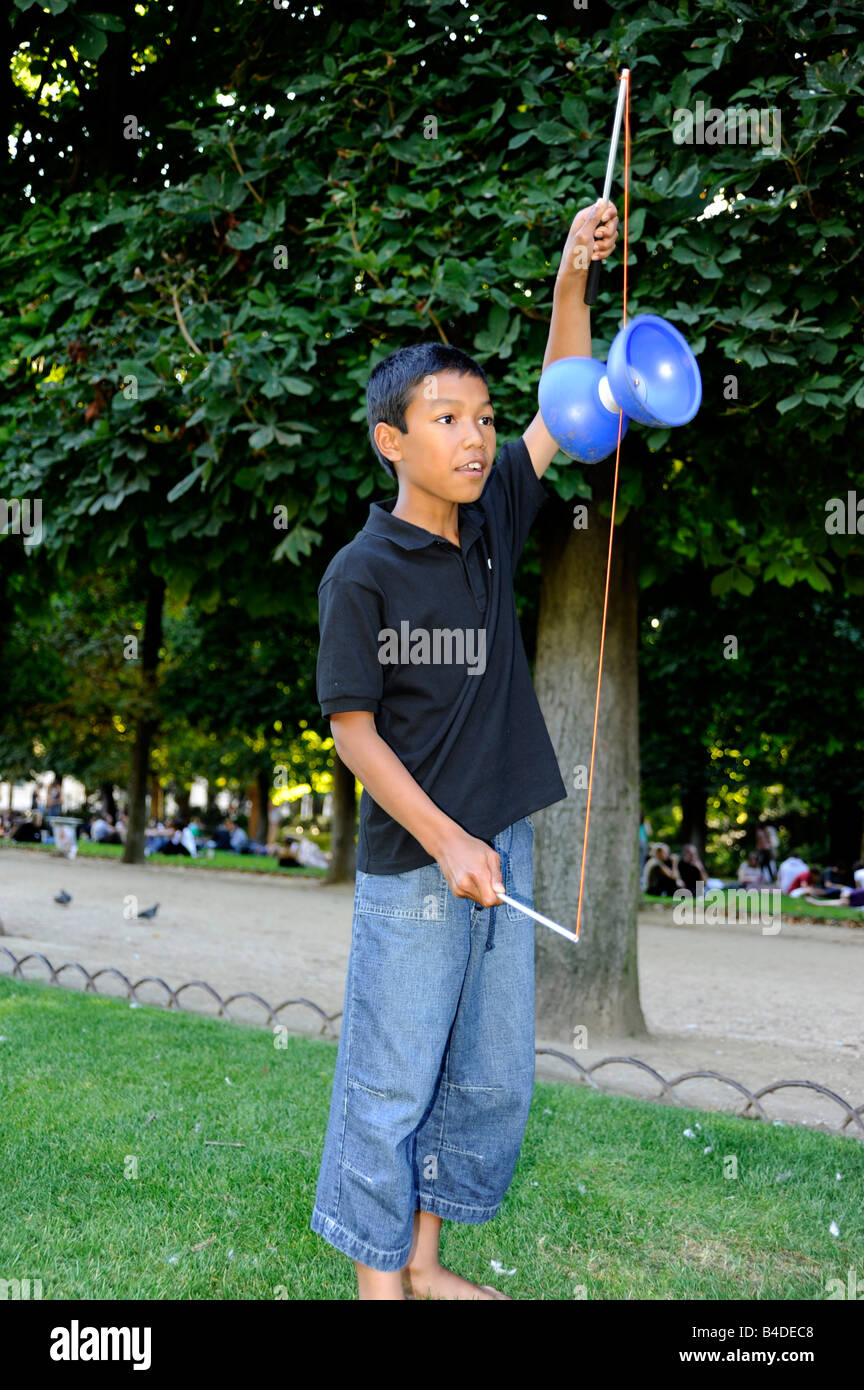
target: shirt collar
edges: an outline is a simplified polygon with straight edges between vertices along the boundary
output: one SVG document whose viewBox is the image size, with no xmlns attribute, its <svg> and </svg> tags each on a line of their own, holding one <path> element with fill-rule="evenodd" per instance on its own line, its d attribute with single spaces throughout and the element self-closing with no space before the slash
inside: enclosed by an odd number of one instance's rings
<svg viewBox="0 0 864 1390">
<path fill-rule="evenodd" d="M 371 503 L 367 521 L 363 528 L 364 532 L 389 539 L 407 550 L 425 547 L 443 538 L 419 526 L 391 515 L 399 496 L 394 496 Z M 459 532 L 462 551 L 466 551 L 482 529 L 483 513 L 475 503 L 459 504 Z"/>
</svg>

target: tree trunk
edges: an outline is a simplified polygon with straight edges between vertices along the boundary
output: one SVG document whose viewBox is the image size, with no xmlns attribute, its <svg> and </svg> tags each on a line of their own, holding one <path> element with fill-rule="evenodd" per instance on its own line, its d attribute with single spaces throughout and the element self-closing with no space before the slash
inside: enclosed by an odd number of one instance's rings
<svg viewBox="0 0 864 1390">
<path fill-rule="evenodd" d="M 334 749 L 333 754 L 333 793 L 331 827 L 331 860 L 325 882 L 330 883 L 350 882 L 354 879 L 356 866 L 355 826 L 356 818 L 356 781 L 353 772 L 343 763 Z"/>
<path fill-rule="evenodd" d="M 681 834 L 681 845 L 691 843 L 695 845 L 699 858 L 704 861 L 705 851 L 707 791 L 704 785 L 695 785 L 691 783 L 682 787 L 681 796 L 682 815 Z"/>
<path fill-rule="evenodd" d="M 831 783 L 829 774 L 828 782 L 831 787 L 827 821 L 829 848 L 829 859 L 832 864 L 851 866 L 858 859 L 862 841 L 862 808 L 859 796 L 839 788 L 836 782 Z"/>
<path fill-rule="evenodd" d="M 190 807 L 191 787 L 180 784 L 174 784 L 179 788 L 175 793 L 177 819 L 187 825 L 190 818 Z"/>
<path fill-rule="evenodd" d="M 103 781 L 100 785 L 100 790 L 102 810 L 102 815 L 106 818 L 110 816 L 112 820 L 116 822 L 117 816 L 117 809 L 113 783 L 109 781 Z"/>
<path fill-rule="evenodd" d="M 542 925 L 535 928 L 537 1034 L 571 1040 L 576 1026 L 587 1027 L 589 1047 L 600 1033 L 646 1034 L 638 991 L 637 953 L 639 782 L 637 636 L 637 514 L 633 512 L 615 528 L 579 944 L 569 942 Z M 574 529 L 572 507 L 555 499 L 548 501 L 538 535 L 543 554 L 535 675 L 535 686 L 567 790 L 567 798 L 535 815 L 535 903 L 539 911 L 575 931 L 576 925 L 610 524 L 596 508 L 601 497 L 610 498 L 614 459 L 591 472 L 595 500 L 588 505 L 586 529 Z"/>
<path fill-rule="evenodd" d="M 267 845 L 269 830 L 270 789 L 272 772 L 271 766 L 258 771 L 256 779 L 256 789 L 257 815 L 255 819 L 254 831 L 250 829 L 250 837 L 255 839 L 263 845 Z"/>
<path fill-rule="evenodd" d="M 129 819 L 123 862 L 140 864 L 146 860 L 144 852 L 146 813 L 146 794 L 151 746 L 158 724 L 158 655 L 162 640 L 162 629 L 165 582 L 161 577 L 151 575 L 148 583 L 145 622 L 142 646 L 142 660 L 140 698 L 137 714 L 135 741 L 132 754 L 128 795 Z M 154 815 L 159 814 L 150 804 Z"/>
</svg>

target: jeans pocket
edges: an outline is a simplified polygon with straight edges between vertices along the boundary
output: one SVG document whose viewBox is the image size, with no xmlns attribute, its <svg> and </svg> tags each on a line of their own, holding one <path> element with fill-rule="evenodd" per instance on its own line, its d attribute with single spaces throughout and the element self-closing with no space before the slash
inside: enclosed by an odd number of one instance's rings
<svg viewBox="0 0 864 1390">
<path fill-rule="evenodd" d="M 355 882 L 355 909 L 358 913 L 397 918 L 406 918 L 419 921 L 444 921 L 446 914 L 446 900 L 448 886 L 436 861 L 431 865 L 393 875 L 376 875 L 357 872 Z"/>
</svg>

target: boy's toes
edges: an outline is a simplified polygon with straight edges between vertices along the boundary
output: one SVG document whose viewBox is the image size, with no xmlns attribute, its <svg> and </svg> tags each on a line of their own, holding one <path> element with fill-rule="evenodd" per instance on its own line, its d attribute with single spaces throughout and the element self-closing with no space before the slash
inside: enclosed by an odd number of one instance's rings
<svg viewBox="0 0 864 1390">
<path fill-rule="evenodd" d="M 501 1299 L 509 1301 L 513 1301 L 511 1297 L 494 1288 L 491 1286 L 480 1286 L 483 1290 L 492 1294 L 494 1298 Z"/>
</svg>

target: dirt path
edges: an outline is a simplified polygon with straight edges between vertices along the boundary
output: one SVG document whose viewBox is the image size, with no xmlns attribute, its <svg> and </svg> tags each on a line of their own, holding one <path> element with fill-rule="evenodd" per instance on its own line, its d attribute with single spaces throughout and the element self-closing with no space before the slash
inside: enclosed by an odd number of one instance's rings
<svg viewBox="0 0 864 1390">
<path fill-rule="evenodd" d="M 205 980 L 224 997 L 242 990 L 255 991 L 272 1005 L 297 996 L 310 999 L 331 1015 L 341 1010 L 351 931 L 352 888 L 326 888 L 316 879 L 293 879 L 96 860 L 67 861 L 35 850 L 0 849 L 0 944 L 18 956 L 39 951 L 55 965 L 78 961 L 90 971 L 113 965 L 134 980 L 156 974 L 173 987 L 190 980 Z M 774 937 L 751 925 L 679 926 L 650 909 L 639 917 L 639 963 L 642 1006 L 650 1033 L 647 1039 L 603 1037 L 593 1047 L 573 1051 L 571 1038 L 537 1038 L 537 1047 L 555 1047 L 587 1066 L 607 1055 L 635 1056 L 669 1079 L 694 1068 L 718 1071 L 754 1089 L 777 1080 L 811 1080 L 830 1087 L 855 1106 L 864 1105 L 864 928 L 785 923 Z M 816 1128 L 833 1128 L 841 1114 L 836 1104 L 800 1088 L 765 1098 L 769 1118 L 804 1121 Z M 716 1081 L 686 1081 L 675 1090 L 685 1104 L 740 1110 L 735 1092 Z M 658 1082 L 633 1068 L 615 1065 L 597 1073 L 604 1090 L 651 1097 L 659 1095 Z M 318 1035 L 321 1020 L 306 1008 L 292 1008 L 279 1015 L 292 1031 Z M 538 1077 L 570 1079 L 574 1069 L 554 1058 L 538 1056 Z M 124 900 L 137 894 L 139 908 L 161 903 L 153 921 L 123 919 Z M 214 1013 L 216 1005 L 200 990 L 185 993 L 184 1006 Z M 260 1008 L 240 1001 L 231 1012 L 239 1020 L 261 1021 Z M 158 986 L 146 986 L 139 997 L 156 1002 L 165 997 Z M 38 961 L 24 967 L 27 978 L 45 978 Z M 65 908 L 52 900 L 62 888 L 73 895 Z M 0 973 L 9 974 L 12 964 L 0 954 Z"/>
</svg>

